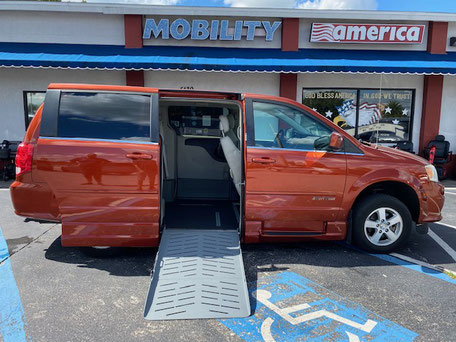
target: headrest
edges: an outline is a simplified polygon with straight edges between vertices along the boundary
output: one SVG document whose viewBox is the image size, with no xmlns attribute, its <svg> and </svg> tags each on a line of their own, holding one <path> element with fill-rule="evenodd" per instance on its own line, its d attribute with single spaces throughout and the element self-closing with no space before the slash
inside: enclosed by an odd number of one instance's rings
<svg viewBox="0 0 456 342">
<path fill-rule="evenodd" d="M 227 133 L 230 129 L 229 121 L 227 117 L 228 116 L 221 115 L 219 116 L 220 124 L 219 122 L 219 127 L 222 132 Z"/>
<path fill-rule="evenodd" d="M 435 138 L 436 141 L 445 141 L 445 136 L 441 135 L 437 135 Z"/>
</svg>

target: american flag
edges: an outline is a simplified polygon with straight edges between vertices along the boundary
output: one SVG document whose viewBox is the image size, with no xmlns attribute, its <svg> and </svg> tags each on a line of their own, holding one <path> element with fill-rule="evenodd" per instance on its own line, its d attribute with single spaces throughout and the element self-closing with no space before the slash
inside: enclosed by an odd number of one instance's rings
<svg viewBox="0 0 456 342">
<path fill-rule="evenodd" d="M 359 124 L 360 126 L 372 124 L 379 122 L 382 117 L 381 111 L 376 104 L 370 104 L 365 102 L 360 105 L 359 110 Z M 348 113 L 356 109 L 356 105 L 353 100 L 345 100 L 341 106 L 336 107 L 340 116 L 346 117 Z"/>
<path fill-rule="evenodd" d="M 336 106 L 336 108 L 338 111 L 339 115 L 344 116 L 349 111 L 356 108 L 355 107 L 354 100 L 345 100 L 341 106 Z"/>
<path fill-rule="evenodd" d="M 311 38 L 311 42 L 332 42 L 341 41 L 335 39 L 333 34 L 335 27 L 336 26 L 332 24 L 314 23 L 312 26 Z"/>
<path fill-rule="evenodd" d="M 364 114 L 365 118 L 369 118 L 369 123 L 367 124 L 373 124 L 377 122 L 379 122 L 382 117 L 381 111 L 380 110 L 377 105 L 378 104 L 369 104 L 365 102 L 361 104 L 359 109 L 360 117 Z M 361 118 L 359 121 L 361 122 Z"/>
</svg>

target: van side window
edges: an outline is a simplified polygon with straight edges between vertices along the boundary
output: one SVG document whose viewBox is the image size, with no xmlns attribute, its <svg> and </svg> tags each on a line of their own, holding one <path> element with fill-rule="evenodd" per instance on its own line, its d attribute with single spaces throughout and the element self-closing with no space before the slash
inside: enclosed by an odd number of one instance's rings
<svg viewBox="0 0 456 342">
<path fill-rule="evenodd" d="M 60 104 L 58 120 L 58 137 L 93 138 L 119 140 L 146 141 L 150 141 L 150 96 L 146 95 L 111 93 L 67 92 L 62 92 L 60 100 Z"/>
<path fill-rule="evenodd" d="M 329 150 L 329 137 L 333 130 L 309 114 L 295 108 L 279 104 L 253 101 L 253 108 L 255 146 L 304 150 Z"/>
</svg>

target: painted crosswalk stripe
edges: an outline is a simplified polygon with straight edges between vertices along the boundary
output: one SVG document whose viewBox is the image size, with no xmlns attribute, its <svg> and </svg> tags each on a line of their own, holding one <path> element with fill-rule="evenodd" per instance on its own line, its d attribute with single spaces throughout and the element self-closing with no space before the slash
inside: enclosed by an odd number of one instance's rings
<svg viewBox="0 0 456 342">
<path fill-rule="evenodd" d="M 25 317 L 20 297 L 15 279 L 13 274 L 7 246 L 0 227 L 0 312 L 0 340 L 7 342 L 18 342 L 27 341 L 25 331 Z"/>
</svg>

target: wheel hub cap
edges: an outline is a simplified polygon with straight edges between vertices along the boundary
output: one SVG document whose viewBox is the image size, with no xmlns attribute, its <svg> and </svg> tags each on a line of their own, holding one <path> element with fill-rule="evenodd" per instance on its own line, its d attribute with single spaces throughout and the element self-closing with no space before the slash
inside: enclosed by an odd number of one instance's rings
<svg viewBox="0 0 456 342">
<path fill-rule="evenodd" d="M 370 242 L 377 246 L 387 246 L 397 241 L 401 235 L 403 228 L 403 221 L 401 216 L 395 209 L 387 207 L 381 207 L 373 211 L 368 215 L 364 224 L 364 231 L 365 235 Z"/>
</svg>

